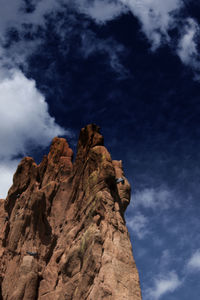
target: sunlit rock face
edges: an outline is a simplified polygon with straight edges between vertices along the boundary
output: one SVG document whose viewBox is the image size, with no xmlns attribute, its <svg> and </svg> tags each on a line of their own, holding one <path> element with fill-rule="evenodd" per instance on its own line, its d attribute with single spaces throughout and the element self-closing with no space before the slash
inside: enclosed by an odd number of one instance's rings
<svg viewBox="0 0 200 300">
<path fill-rule="evenodd" d="M 71 300 L 101 300 L 140 300 L 141 296 L 138 273 L 132 254 L 132 249 L 124 218 L 124 212 L 130 200 L 130 186 L 123 173 L 121 161 L 112 161 L 110 154 L 103 145 L 103 138 L 96 125 L 91 124 L 81 130 L 78 145 L 77 155 L 74 163 L 72 163 L 73 152 L 64 138 L 54 138 L 48 155 L 42 161 L 38 166 L 31 157 L 24 158 L 19 165 L 13 179 L 13 184 L 9 191 L 6 200 L 0 200 L 0 276 L 1 282 L 0 299 L 15 300 Z"/>
</svg>

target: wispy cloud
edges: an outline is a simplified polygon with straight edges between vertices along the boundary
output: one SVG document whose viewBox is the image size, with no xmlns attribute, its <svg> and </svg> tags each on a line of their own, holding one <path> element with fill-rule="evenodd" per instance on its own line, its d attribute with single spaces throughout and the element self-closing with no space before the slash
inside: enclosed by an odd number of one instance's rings
<svg viewBox="0 0 200 300">
<path fill-rule="evenodd" d="M 125 68 L 120 61 L 120 57 L 124 55 L 126 52 L 126 50 L 124 46 L 116 42 L 114 39 L 110 38 L 104 39 L 102 40 L 96 37 L 96 36 L 92 31 L 88 30 L 87 31 L 82 33 L 81 36 L 82 45 L 81 46 L 81 50 L 84 57 L 86 58 L 97 53 L 101 53 L 107 55 L 108 59 L 107 62 L 114 71 L 120 75 L 120 76 L 125 77 L 128 75 L 128 71 Z"/>
<path fill-rule="evenodd" d="M 133 205 L 139 207 L 164 210 L 170 207 L 171 204 L 174 196 L 172 191 L 171 191 L 167 188 L 163 186 L 156 188 L 145 188 L 142 190 L 136 190 L 135 194 L 132 195 L 133 201 Z"/>
<path fill-rule="evenodd" d="M 45 21 L 45 15 L 52 12 L 62 9 L 63 4 L 70 1 L 64 1 L 60 0 L 56 1 L 54 0 L 50 0 L 36 1 L 38 0 L 31 1 L 32 5 L 32 10 L 27 11 L 26 6 L 26 2 L 22 0 L 16 0 L 14 1 L 10 0 L 6 0 L 8 1 L 3 0 L 1 7 L 0 14 L 0 33 L 3 34 L 10 28 L 20 29 L 24 24 L 29 24 L 44 25 Z M 29 3 L 28 7 L 30 8 L 30 1 Z"/>
<path fill-rule="evenodd" d="M 191 272 L 200 272 L 200 249 L 199 249 L 195 251 L 188 261 L 186 265 L 186 269 Z"/>
<path fill-rule="evenodd" d="M 147 288 L 144 293 L 145 297 L 145 299 L 152 300 L 157 300 L 162 298 L 162 296 L 170 293 L 175 291 L 175 290 L 181 286 L 182 282 L 179 278 L 175 271 L 171 271 L 171 272 L 159 275 L 158 277 L 154 279 L 154 282 L 152 287 L 151 288 Z"/>
<path fill-rule="evenodd" d="M 113 19 L 120 13 L 124 12 L 124 6 L 120 3 L 106 0 L 102 1 L 94 0 L 96 1 L 78 0 L 73 2 L 69 0 L 32 1 L 32 10 L 27 12 L 25 2 L 18 0 L 14 1 L 14 5 L 10 5 L 10 0 L 7 1 L 0 12 L 0 65 L 10 65 L 13 67 L 22 64 L 25 68 L 27 58 L 32 54 L 37 51 L 38 46 L 43 42 L 43 35 L 48 28 L 48 21 L 50 17 L 52 22 L 54 22 L 54 31 L 60 39 L 58 42 L 65 44 L 65 55 L 67 54 L 66 48 L 69 47 L 72 39 L 74 42 L 74 37 L 78 37 L 81 43 L 80 47 L 81 51 L 82 57 L 86 59 L 94 53 L 103 53 L 107 55 L 106 63 L 114 71 L 123 75 L 127 72 L 124 67 L 120 62 L 120 57 L 126 53 L 125 48 L 111 37 L 106 39 L 97 37 L 95 33 L 89 28 L 90 21 L 83 19 L 83 14 L 103 24 L 103 20 L 108 21 L 109 18 Z M 82 14 L 81 24 L 77 18 L 77 12 Z M 40 29 L 40 34 L 37 33 Z M 66 41 L 68 44 L 66 47 Z M 62 49 L 62 45 L 59 47 Z"/>
<path fill-rule="evenodd" d="M 79 11 L 91 17 L 96 23 L 103 24 L 108 21 L 114 19 L 128 10 L 126 6 L 122 3 L 120 1 L 104 0 L 98 1 L 100 0 L 95 0 L 91 1 L 87 0 L 79 1 L 81 0 L 76 0 L 75 2 Z"/>
<path fill-rule="evenodd" d="M 132 217 L 127 218 L 126 222 L 129 229 L 130 230 L 140 239 L 142 239 L 149 233 L 148 224 L 148 218 L 144 215 L 142 213 L 138 212 L 137 214 Z"/>
<path fill-rule="evenodd" d="M 167 1 L 163 0 L 121 0 L 121 2 L 125 4 L 133 14 L 140 20 L 143 31 L 152 44 L 152 50 L 156 49 L 164 42 L 169 42 L 170 38 L 168 32 L 168 31 L 175 26 L 175 13 L 181 9 L 183 3 L 179 0 L 171 0 Z"/>
<path fill-rule="evenodd" d="M 76 2 L 81 10 L 86 14 L 92 18 L 98 23 L 104 23 L 111 20 L 126 12 L 131 12 L 134 16 L 138 18 L 142 26 L 142 30 L 146 36 L 152 44 L 152 50 L 156 49 L 164 42 L 169 42 L 170 38 L 168 32 L 171 29 L 175 26 L 176 19 L 175 15 L 182 7 L 184 3 L 180 0 L 171 0 L 167 1 L 163 0 L 120 0 L 116 1 L 112 0 L 100 0 L 88 1 L 90 0 L 79 1 L 77 0 Z"/>
<path fill-rule="evenodd" d="M 198 75 L 200 69 L 198 45 L 200 26 L 197 21 L 188 15 L 187 17 L 183 13 L 185 6 L 185 2 L 181 0 L 117 0 L 92 0 L 94 1 L 86 0 L 83 1 L 77 0 L 76 5 L 77 9 L 92 19 L 98 24 L 103 25 L 108 21 L 113 20 L 119 16 L 128 12 L 133 14 L 139 21 L 141 25 L 141 30 L 144 34 L 150 43 L 151 50 L 154 51 L 164 45 L 168 45 L 172 50 L 176 52 L 184 64 L 192 68 L 197 75 Z M 171 32 L 174 28 L 177 33 L 176 39 L 172 39 Z"/>
<path fill-rule="evenodd" d="M 74 1 L 66 0 L 54 1 L 56 0 L 32 1 L 33 10 L 27 12 L 25 4 L 22 0 L 17 0 L 12 3 L 8 0 L 2 7 L 0 14 L 0 41 L 5 42 L 7 38 L 5 34 L 9 29 L 14 28 L 19 36 L 18 44 L 22 43 L 25 25 L 28 25 L 30 30 L 34 30 L 35 27 L 39 26 L 45 28 L 48 15 L 55 15 L 59 12 L 63 13 L 67 16 L 69 10 L 83 14 L 89 19 L 95 21 L 98 25 L 103 26 L 107 22 L 115 19 L 123 14 L 132 13 L 139 21 L 141 25 L 141 30 L 149 41 L 153 51 L 164 45 L 168 45 L 174 51 L 175 51 L 185 65 L 190 66 L 197 74 L 200 68 L 198 49 L 198 40 L 200 28 L 199 24 L 191 16 L 183 17 L 184 1 L 180 0 L 171 0 L 167 1 L 163 0 L 78 0 Z M 90 56 L 92 51 L 101 51 L 106 43 L 105 52 L 107 53 L 110 60 L 110 66 L 118 72 L 122 68 L 124 70 L 119 62 L 119 56 L 121 51 L 114 51 L 113 43 L 107 44 L 106 41 L 97 39 L 95 44 L 100 44 L 101 40 L 102 47 L 98 47 L 94 44 L 90 51 Z M 171 29 L 177 30 L 177 39 L 171 39 Z M 67 31 L 63 28 L 60 34 L 66 36 Z M 36 47 L 27 47 L 28 52 Z M 17 54 L 19 58 L 21 52 Z M 54 25 L 57 26 L 57 20 Z M 84 32 L 87 33 L 87 27 Z"/>
<path fill-rule="evenodd" d="M 182 36 L 179 42 L 177 52 L 180 58 L 184 64 L 192 66 L 195 69 L 199 69 L 200 65 L 198 46 L 198 40 L 200 36 L 200 30 L 199 25 L 194 19 L 190 18 L 188 18 L 184 27 L 183 30 Z"/>
<path fill-rule="evenodd" d="M 162 252 L 162 254 L 159 260 L 159 265 L 161 270 L 166 270 L 166 268 L 168 268 L 172 259 L 171 255 L 168 249 L 164 249 Z"/>
</svg>

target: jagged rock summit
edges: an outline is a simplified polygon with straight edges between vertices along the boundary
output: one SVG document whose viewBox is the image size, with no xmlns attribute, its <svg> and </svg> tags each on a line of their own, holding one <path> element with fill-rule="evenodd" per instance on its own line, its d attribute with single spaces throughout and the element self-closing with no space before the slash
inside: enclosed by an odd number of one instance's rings
<svg viewBox="0 0 200 300">
<path fill-rule="evenodd" d="M 72 163 L 73 153 L 64 138 L 54 138 L 48 156 L 44 157 L 38 166 L 31 157 L 25 157 L 19 165 L 13 179 L 13 184 L 8 193 L 6 200 L 0 200 L 0 278 L 1 282 L 0 299 L 7 300 L 87 300 L 140 300 L 141 296 L 138 273 L 132 254 L 132 249 L 124 219 L 124 212 L 130 200 L 130 186 L 123 173 L 121 161 L 112 161 L 111 156 L 103 145 L 103 139 L 98 126 L 91 124 L 81 130 L 78 145 L 77 155 L 74 163 Z M 116 178 L 121 178 L 117 184 Z"/>
</svg>

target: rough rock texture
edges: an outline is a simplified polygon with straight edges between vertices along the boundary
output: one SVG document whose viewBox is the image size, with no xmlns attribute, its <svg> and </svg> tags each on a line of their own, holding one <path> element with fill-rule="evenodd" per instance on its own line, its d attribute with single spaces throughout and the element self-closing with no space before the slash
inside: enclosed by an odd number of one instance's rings
<svg viewBox="0 0 200 300">
<path fill-rule="evenodd" d="M 79 137 L 76 161 L 72 164 L 72 151 L 64 138 L 54 138 L 48 156 L 44 157 L 42 162 L 38 166 L 31 157 L 25 157 L 19 165 L 13 179 L 13 184 L 8 193 L 6 200 L 0 200 L 0 280 L 1 284 L 0 299 L 7 300 L 71 300 L 98 300 L 102 299 L 107 300 L 140 300 L 141 296 L 138 274 L 132 254 L 132 250 L 123 215 L 130 199 L 130 186 L 123 173 L 121 161 L 112 161 L 111 156 L 103 145 L 103 138 L 97 126 L 92 124 L 82 129 Z M 116 183 L 116 178 L 123 177 L 124 182 Z"/>
</svg>

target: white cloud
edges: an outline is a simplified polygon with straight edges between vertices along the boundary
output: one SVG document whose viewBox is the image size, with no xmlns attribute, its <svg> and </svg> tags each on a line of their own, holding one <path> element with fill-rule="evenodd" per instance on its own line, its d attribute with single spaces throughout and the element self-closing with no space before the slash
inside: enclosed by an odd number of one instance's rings
<svg viewBox="0 0 200 300">
<path fill-rule="evenodd" d="M 27 79 L 20 70 L 13 70 L 10 77 L 1 78 L 0 85 L 0 107 L 1 115 L 0 138 L 1 143 L 0 152 L 0 157 L 1 161 L 0 168 L 1 172 L 0 185 L 0 197 L 5 197 L 5 192 L 8 188 L 11 181 L 11 176 L 14 169 L 16 169 L 17 161 L 13 158 L 20 156 L 25 155 L 27 152 L 36 147 L 46 147 L 54 136 L 67 134 L 67 132 L 56 123 L 54 118 L 51 117 L 48 112 L 48 106 L 43 95 L 37 90 L 34 80 Z"/>
<path fill-rule="evenodd" d="M 160 46 L 163 41 L 169 41 L 168 31 L 175 26 L 175 19 L 174 15 L 177 11 L 181 9 L 182 5 L 183 4 L 181 0 L 167 0 L 169 1 L 163 0 L 120 0 L 123 4 L 127 6 L 130 10 L 139 20 L 142 26 L 143 31 L 152 44 L 152 49 L 154 50 Z"/>
<path fill-rule="evenodd" d="M 86 0 L 82 0 L 84 1 L 77 0 L 76 3 L 78 9 L 83 13 L 84 13 L 94 19 L 96 23 L 104 23 L 113 19 L 126 12 L 127 12 L 127 10 L 126 6 L 121 3 L 120 1 L 106 0 L 92 0 L 94 1 Z"/>
<path fill-rule="evenodd" d="M 130 218 L 127 218 L 126 223 L 128 227 L 139 239 L 143 239 L 149 232 L 149 229 L 147 228 L 148 224 L 148 218 L 143 215 L 139 211 L 136 215 Z"/>
<path fill-rule="evenodd" d="M 10 159 L 12 160 L 7 159 L 9 160 L 1 161 L 0 164 L 0 198 L 5 198 L 7 194 L 9 188 L 11 187 L 12 183 L 12 179 L 14 174 L 16 170 L 17 165 L 18 165 L 20 160 Z"/>
<path fill-rule="evenodd" d="M 186 266 L 186 268 L 190 271 L 194 272 L 195 270 L 195 272 L 198 271 L 199 273 L 200 269 L 200 249 L 196 251 L 195 251 L 191 257 L 188 261 L 188 262 Z"/>
<path fill-rule="evenodd" d="M 189 18 L 185 21 L 187 22 L 184 27 L 183 34 L 179 42 L 177 52 L 182 62 L 187 65 L 191 65 L 195 68 L 199 68 L 200 66 L 198 59 L 197 39 L 197 36 L 199 39 L 199 35 L 200 29 L 199 31 L 199 26 L 196 21 L 195 21 L 191 18 Z"/>
<path fill-rule="evenodd" d="M 1 117 L 0 138 L 3 143 L 1 143 L 0 153 L 0 157 L 8 156 L 12 156 L 24 153 L 28 147 L 42 146 L 45 146 L 50 141 L 53 136 L 65 134 L 65 132 L 61 127 L 56 124 L 54 118 L 51 117 L 48 112 L 48 106 L 43 96 L 36 88 L 34 80 L 27 79 L 20 71 L 14 70 L 11 78 L 6 78 L 0 82 L 0 99 Z"/>
<path fill-rule="evenodd" d="M 129 11 L 130 12 L 139 19 L 143 31 L 152 44 L 152 49 L 154 50 L 160 46 L 163 41 L 169 41 L 168 31 L 175 26 L 176 20 L 174 14 L 182 8 L 183 2 L 180 0 L 120 0 L 117 1 L 113 0 L 92 0 L 94 1 L 85 0 L 83 1 L 77 0 L 77 4 L 80 10 L 91 17 L 98 23 L 104 23 L 113 19 L 114 19 L 120 15 Z"/>
<path fill-rule="evenodd" d="M 163 295 L 165 295 L 174 291 L 179 287 L 180 287 L 182 283 L 177 274 L 173 271 L 163 275 L 158 276 L 154 281 L 154 286 L 150 288 L 147 288 L 144 293 L 145 295 L 145 299 L 151 300 L 156 300 L 160 299 Z"/>
<path fill-rule="evenodd" d="M 163 209 L 168 209 L 172 201 L 173 195 L 172 191 L 171 191 L 164 187 L 160 187 L 158 188 L 146 188 L 142 190 L 136 191 L 135 194 L 132 195 L 133 201 L 133 205 L 140 206 L 147 208 L 158 209 L 156 208 Z"/>
</svg>

